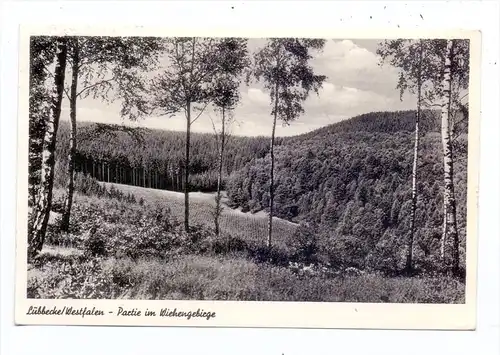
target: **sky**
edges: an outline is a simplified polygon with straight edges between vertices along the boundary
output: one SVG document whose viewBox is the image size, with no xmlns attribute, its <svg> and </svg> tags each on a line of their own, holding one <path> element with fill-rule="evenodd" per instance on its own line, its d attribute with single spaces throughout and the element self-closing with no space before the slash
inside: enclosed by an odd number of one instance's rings
<svg viewBox="0 0 500 355">
<path fill-rule="evenodd" d="M 399 91 L 395 89 L 397 82 L 397 69 L 387 64 L 379 65 L 380 60 L 376 53 L 377 45 L 381 40 L 344 40 L 336 39 L 327 41 L 322 51 L 314 54 L 311 64 L 317 74 L 326 75 L 327 78 L 318 94 L 312 93 L 303 105 L 305 112 L 296 120 L 285 126 L 278 124 L 276 130 L 276 136 L 290 136 L 305 133 L 357 115 L 374 111 L 390 111 L 412 109 L 416 103 L 415 97 L 407 95 L 400 100 Z M 242 85 L 241 102 L 234 112 L 234 121 L 229 131 L 235 135 L 258 136 L 270 136 L 272 127 L 271 107 L 269 93 L 264 90 L 261 84 L 252 83 L 248 85 Z M 120 116 L 120 101 L 110 104 L 89 98 L 77 102 L 77 121 L 85 121 L 121 124 L 166 130 L 185 131 L 186 122 L 183 113 L 173 117 L 149 117 L 134 123 L 124 120 Z M 210 108 L 192 124 L 192 132 L 213 133 L 212 119 L 216 121 L 217 116 Z M 251 54 L 266 42 L 262 39 L 249 39 L 248 45 Z M 64 99 L 61 119 L 69 120 L 69 101 Z"/>
</svg>

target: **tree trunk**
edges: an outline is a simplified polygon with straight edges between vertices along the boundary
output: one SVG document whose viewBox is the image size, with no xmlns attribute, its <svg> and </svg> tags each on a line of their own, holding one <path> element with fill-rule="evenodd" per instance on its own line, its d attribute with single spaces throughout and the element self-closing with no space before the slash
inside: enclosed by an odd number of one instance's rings
<svg viewBox="0 0 500 355">
<path fill-rule="evenodd" d="M 442 82 L 442 88 L 443 94 L 442 98 L 441 111 L 442 135 L 443 152 L 444 174 L 444 224 L 442 240 L 443 247 L 449 237 L 453 241 L 452 258 L 452 263 L 451 268 L 453 273 L 457 275 L 459 271 L 459 245 L 456 215 L 456 203 L 454 189 L 454 183 L 453 158 L 452 143 L 450 133 L 451 86 L 451 81 L 452 75 L 451 71 L 452 63 L 454 40 L 448 40 L 447 43 L 445 65 L 444 76 Z"/>
<path fill-rule="evenodd" d="M 420 40 L 419 61 L 419 65 L 417 83 L 417 108 L 415 124 L 415 132 L 414 151 L 412 175 L 412 188 L 410 232 L 407 248 L 406 271 L 410 273 L 413 268 L 413 250 L 414 238 L 416 227 L 416 218 L 417 196 L 417 186 L 418 178 L 417 174 L 418 170 L 418 162 L 419 142 L 420 138 L 419 131 L 419 126 L 421 115 L 421 109 L 422 69 L 422 61 L 423 53 L 422 40 Z"/>
<path fill-rule="evenodd" d="M 184 226 L 186 231 L 189 231 L 189 175 L 190 153 L 190 137 L 191 115 L 191 104 L 188 100 L 187 104 L 186 131 L 185 159 L 184 187 L 185 203 L 185 211 Z"/>
<path fill-rule="evenodd" d="M 270 155 L 271 161 L 270 174 L 269 199 L 270 197 L 269 206 L 268 234 L 267 246 L 270 250 L 272 246 L 273 215 L 274 199 L 274 154 L 275 132 L 278 112 L 279 88 L 278 84 L 276 82 L 275 89 L 275 102 L 273 122 L 272 129 L 271 141 L 270 146 Z"/>
<path fill-rule="evenodd" d="M 51 95 L 51 105 L 44 138 L 42 157 L 42 172 L 41 176 L 37 202 L 34 206 L 34 218 L 29 237 L 28 256 L 35 257 L 41 250 L 43 246 L 51 208 L 52 200 L 52 194 L 54 175 L 55 152 L 57 133 L 61 111 L 62 95 L 63 95 L 67 53 L 67 43 L 65 38 L 57 38 L 57 49 L 55 59 L 54 83 Z"/>
<path fill-rule="evenodd" d="M 63 213 L 61 219 L 61 230 L 68 231 L 74 192 L 74 177 L 76 148 L 76 136 L 77 132 L 76 119 L 76 108 L 77 96 L 78 80 L 79 58 L 79 47 L 78 38 L 75 38 L 72 44 L 73 49 L 72 56 L 72 80 L 70 92 L 70 137 L 69 144 L 70 146 L 68 160 L 68 180 Z"/>
<path fill-rule="evenodd" d="M 220 236 L 220 225 L 221 203 L 221 190 L 222 178 L 223 160 L 225 141 L 225 109 L 226 108 L 222 107 L 222 121 L 221 140 L 221 144 L 219 152 L 219 160 L 217 184 L 216 204 L 215 215 L 215 230 L 216 236 Z"/>
<path fill-rule="evenodd" d="M 174 180 L 174 176 L 173 167 L 170 167 L 171 182 L 172 186 L 171 184 L 171 189 L 175 191 L 175 187 L 174 187 L 175 185 Z"/>
</svg>

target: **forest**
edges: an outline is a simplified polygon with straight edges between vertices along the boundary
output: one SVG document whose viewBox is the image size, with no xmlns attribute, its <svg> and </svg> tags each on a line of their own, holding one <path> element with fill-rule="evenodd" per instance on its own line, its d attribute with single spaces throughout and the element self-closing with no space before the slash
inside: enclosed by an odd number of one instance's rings
<svg viewBox="0 0 500 355">
<path fill-rule="evenodd" d="M 111 182 L 176 191 L 183 191 L 184 182 L 183 175 L 184 170 L 182 149 L 185 143 L 184 134 L 180 132 L 145 129 L 132 129 L 124 132 L 111 125 L 93 124 L 85 122 L 81 126 L 77 137 L 78 145 L 75 162 L 75 171 L 95 177 L 98 181 Z M 194 133 L 191 138 L 191 151 L 189 191 L 215 191 L 217 186 L 217 153 L 216 142 L 213 135 Z M 262 158 L 269 150 L 267 137 L 242 137 L 234 136 L 227 142 L 223 175 L 226 176 L 243 167 L 253 159 Z M 59 137 L 56 149 L 58 159 L 56 164 L 67 165 L 70 130 L 69 123 L 62 121 L 59 130 Z"/>
<path fill-rule="evenodd" d="M 309 61 L 324 47 L 325 39 L 269 39 L 263 47 L 249 54 L 246 38 L 193 38 L 33 37 L 31 42 L 28 261 L 37 272 L 29 280 L 29 297 L 140 298 L 397 302 L 463 302 L 466 263 L 468 94 L 468 40 L 381 40 L 377 52 L 382 64 L 399 69 L 399 79 L 394 89 L 417 96 L 416 108 L 408 111 L 370 112 L 299 135 L 276 138 L 276 124 L 293 122 L 305 113 L 303 104 L 310 95 L 318 95 L 327 77 L 315 72 Z M 187 130 L 180 132 L 76 121 L 78 100 L 91 97 L 104 102 L 121 101 L 121 117 L 134 121 L 153 115 L 184 115 Z M 240 86 L 260 82 L 269 95 L 271 131 L 255 138 L 229 134 L 234 110 L 240 103 Z M 191 132 L 193 124 L 208 106 L 214 108 L 213 134 Z M 62 100 L 70 101 L 70 121 L 60 121 Z M 219 281 L 209 287 L 195 275 L 203 275 Z M 74 269 L 68 276 L 58 274 L 69 265 Z M 172 282 L 164 283 L 168 274 Z"/>
</svg>

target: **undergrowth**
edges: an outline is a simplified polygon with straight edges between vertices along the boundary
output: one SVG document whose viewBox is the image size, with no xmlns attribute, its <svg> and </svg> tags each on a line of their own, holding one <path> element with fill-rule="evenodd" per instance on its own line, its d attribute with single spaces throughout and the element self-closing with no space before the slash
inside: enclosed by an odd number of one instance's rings
<svg viewBox="0 0 500 355">
<path fill-rule="evenodd" d="M 48 246 L 30 266 L 27 293 L 29 298 L 102 298 L 227 300 L 274 301 L 390 302 L 411 303 L 464 303 L 465 284 L 447 276 L 422 275 L 411 277 L 390 277 L 377 271 L 362 271 L 352 268 L 339 270 L 332 266 L 322 262 L 322 248 L 308 226 L 301 226 L 292 237 L 295 242 L 285 248 L 273 248 L 269 250 L 252 239 L 247 240 L 224 234 L 218 237 L 209 227 L 194 224 L 187 233 L 182 223 L 173 216 L 167 204 L 140 204 L 132 200 L 77 193 L 71 218 L 71 230 L 63 233 L 57 227 L 57 220 L 51 224 L 47 239 Z M 55 200 L 61 201 L 62 191 L 56 189 Z"/>
</svg>

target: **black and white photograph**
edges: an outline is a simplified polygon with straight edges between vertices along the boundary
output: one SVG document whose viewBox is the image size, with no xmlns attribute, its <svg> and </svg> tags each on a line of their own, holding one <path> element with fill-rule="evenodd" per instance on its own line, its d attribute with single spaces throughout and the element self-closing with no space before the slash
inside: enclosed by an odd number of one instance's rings
<svg viewBox="0 0 500 355">
<path fill-rule="evenodd" d="M 26 233 L 19 236 L 18 246 L 26 256 L 25 292 L 27 300 L 128 300 L 223 301 L 310 303 L 465 304 L 469 267 L 469 242 L 477 227 L 467 218 L 475 204 L 475 186 L 470 187 L 470 127 L 480 118 L 472 111 L 469 119 L 471 38 L 392 37 L 382 38 L 105 36 L 95 35 L 30 35 L 29 40 L 29 109 L 24 120 L 29 122 L 28 150 L 23 204 L 27 207 Z"/>
</svg>

